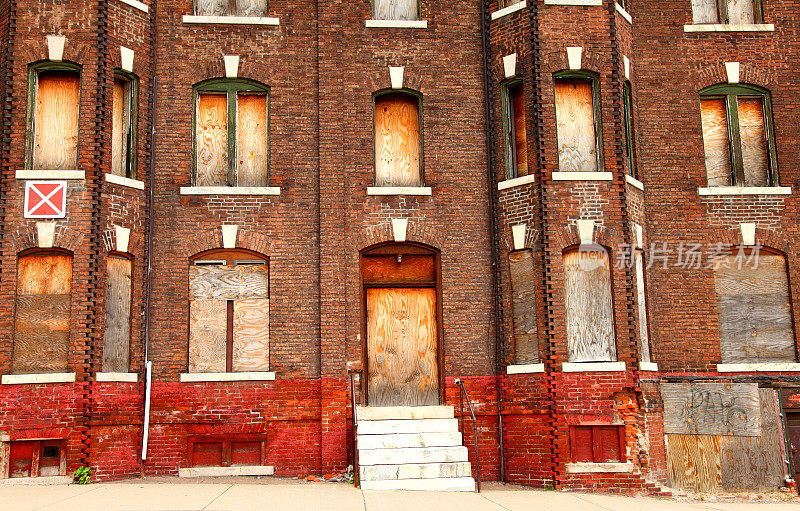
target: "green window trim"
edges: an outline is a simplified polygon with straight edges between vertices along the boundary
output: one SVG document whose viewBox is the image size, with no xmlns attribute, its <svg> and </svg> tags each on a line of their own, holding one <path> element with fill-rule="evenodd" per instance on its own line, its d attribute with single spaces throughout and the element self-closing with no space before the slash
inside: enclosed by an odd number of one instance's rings
<svg viewBox="0 0 800 511">
<path fill-rule="evenodd" d="M 417 90 L 406 88 L 396 89 L 388 88 L 377 91 L 372 94 L 372 110 L 373 136 L 372 141 L 373 163 L 373 186 L 377 186 L 375 173 L 377 166 L 377 156 L 375 152 L 376 126 L 375 122 L 376 114 L 375 110 L 376 104 L 376 99 L 382 96 L 390 94 L 404 94 L 416 98 L 418 105 L 419 147 L 419 169 L 421 186 L 426 186 L 424 150 L 424 133 L 423 94 Z"/>
<path fill-rule="evenodd" d="M 778 172 L 771 100 L 770 92 L 766 89 L 755 85 L 745 84 L 717 84 L 702 89 L 699 94 L 700 100 L 716 98 L 724 99 L 728 129 L 728 138 L 732 176 L 731 181 L 733 186 L 746 186 L 745 179 L 737 99 L 741 97 L 746 98 L 758 97 L 762 100 L 767 149 L 768 172 L 767 179 L 770 186 L 779 186 Z"/>
<path fill-rule="evenodd" d="M 137 166 L 138 154 L 138 101 L 139 97 L 138 92 L 139 82 L 138 78 L 135 74 L 118 69 L 114 69 L 114 79 L 120 79 L 130 84 L 130 91 L 128 100 L 130 103 L 130 128 L 128 148 L 128 153 L 126 157 L 126 177 L 133 179 L 137 179 L 138 170 Z"/>
<path fill-rule="evenodd" d="M 631 83 L 626 79 L 623 83 L 623 109 L 624 119 L 625 141 L 626 170 L 631 177 L 638 179 L 638 173 L 636 165 L 634 119 L 633 121 L 634 113 L 632 91 Z"/>
<path fill-rule="evenodd" d="M 253 80 L 220 78 L 208 80 L 194 86 L 192 97 L 192 183 L 196 183 L 197 175 L 197 111 L 198 97 L 200 93 L 211 93 L 226 94 L 227 98 L 227 156 L 228 186 L 236 186 L 237 157 L 236 146 L 237 108 L 236 97 L 238 93 L 244 92 L 260 93 L 266 95 L 267 117 L 266 127 L 267 135 L 266 153 L 267 181 L 269 183 L 271 171 L 270 165 L 271 155 L 270 124 L 270 87 Z"/>
<path fill-rule="evenodd" d="M 510 95 L 510 91 L 517 86 L 523 86 L 522 80 L 518 78 L 506 80 L 501 84 L 501 95 L 504 144 L 505 162 L 505 171 L 506 179 L 518 178 L 516 136 L 516 122 L 513 105 L 513 101 Z"/>
<path fill-rule="evenodd" d="M 564 70 L 553 73 L 554 82 L 561 79 L 579 79 L 587 81 L 591 84 L 596 144 L 597 164 L 597 171 L 601 173 L 604 169 L 603 131 L 601 111 L 600 75 L 594 72 L 585 70 Z"/>
<path fill-rule="evenodd" d="M 32 170 L 35 145 L 35 129 L 34 122 L 36 111 L 36 103 L 39 73 L 49 71 L 64 71 L 73 72 L 78 75 L 79 91 L 77 110 L 78 110 L 78 126 L 80 127 L 81 120 L 80 108 L 82 93 L 82 68 L 79 64 L 67 61 L 62 61 L 56 62 L 47 60 L 34 63 L 28 66 L 28 84 L 27 101 L 26 124 L 26 140 L 25 167 Z M 80 144 L 80 129 L 78 129 L 78 140 L 76 146 L 76 152 L 79 152 Z"/>
</svg>

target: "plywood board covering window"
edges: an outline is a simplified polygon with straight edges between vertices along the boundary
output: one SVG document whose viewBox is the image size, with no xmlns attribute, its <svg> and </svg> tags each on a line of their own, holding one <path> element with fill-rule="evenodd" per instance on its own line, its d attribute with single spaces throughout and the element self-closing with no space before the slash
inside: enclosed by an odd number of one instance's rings
<svg viewBox="0 0 800 511">
<path fill-rule="evenodd" d="M 649 340 L 647 310 L 647 304 L 644 271 L 644 257 L 641 251 L 634 252 L 637 293 L 637 304 L 639 328 L 639 334 L 641 354 L 641 361 L 650 363 L 651 359 Z"/>
<path fill-rule="evenodd" d="M 612 425 L 575 425 L 570 427 L 570 439 L 571 461 L 575 463 L 583 462 L 594 463 L 620 463 L 625 461 L 624 455 L 625 449 L 624 427 Z"/>
<path fill-rule="evenodd" d="M 237 125 L 236 129 L 237 141 L 237 186 L 266 186 L 268 178 L 267 125 L 267 101 L 265 95 L 261 95 L 238 93 L 237 98 Z"/>
<path fill-rule="evenodd" d="M 721 356 L 723 363 L 792 362 L 796 359 L 788 278 L 785 258 L 781 255 L 766 253 L 762 251 L 756 257 L 753 253 L 728 255 L 717 259 L 718 266 L 714 271 L 714 276 L 719 322 Z"/>
<path fill-rule="evenodd" d="M 267 0 L 195 0 L 195 14 L 201 16 L 233 16 L 262 17 L 267 15 L 268 11 L 268 5 Z"/>
<path fill-rule="evenodd" d="M 64 451 L 64 440 L 44 440 L 14 441 L 10 442 L 8 466 L 9 470 L 8 474 L 10 478 L 44 477 L 66 475 L 66 457 Z"/>
<path fill-rule="evenodd" d="M 195 265 L 190 267 L 189 284 L 190 308 L 189 372 L 267 371 L 269 367 L 269 316 L 268 269 L 265 263 L 242 265 L 244 264 L 225 264 Z"/>
<path fill-rule="evenodd" d="M 616 351 L 613 326 L 613 311 L 609 261 L 607 251 L 598 248 L 597 250 L 572 250 L 563 255 L 564 271 L 565 314 L 568 348 L 568 361 L 573 362 L 616 361 Z"/>
<path fill-rule="evenodd" d="M 134 94 L 135 90 L 133 82 L 116 76 L 114 80 L 113 93 L 112 138 L 112 174 L 128 177 L 132 177 L 133 173 L 132 165 L 134 148 L 133 143 L 134 130 L 133 121 Z"/>
<path fill-rule="evenodd" d="M 529 250 L 522 250 L 509 253 L 510 276 L 512 288 L 513 329 L 516 348 L 515 353 L 515 364 L 521 364 L 535 363 L 539 361 L 537 325 L 536 283 L 533 260 L 533 252 Z"/>
<path fill-rule="evenodd" d="M 701 112 L 707 181 L 709 186 L 727 186 L 731 184 L 732 174 L 731 170 L 730 147 L 728 136 L 728 125 L 724 98 L 701 99 Z"/>
<path fill-rule="evenodd" d="M 423 186 L 420 164 L 421 142 L 420 136 L 419 99 L 412 95 L 401 93 L 390 93 L 375 97 L 375 186 Z"/>
<path fill-rule="evenodd" d="M 692 0 L 693 23 L 698 24 L 712 24 L 719 23 L 742 24 L 748 24 L 761 23 L 761 0 Z"/>
<path fill-rule="evenodd" d="M 719 23 L 718 10 L 718 0 L 692 0 L 692 5 L 693 23 L 696 24 Z"/>
<path fill-rule="evenodd" d="M 745 182 L 747 186 L 769 186 L 769 160 L 765 124 L 763 100 L 759 98 L 738 97 L 737 102 L 741 142 L 742 160 Z"/>
<path fill-rule="evenodd" d="M 209 94 L 203 93 L 198 95 L 196 123 L 196 160 L 197 172 L 196 185 L 201 186 L 223 186 L 228 184 L 228 141 L 227 96 L 223 94 Z"/>
<path fill-rule="evenodd" d="M 131 260 L 120 256 L 108 255 L 107 260 L 107 273 L 105 307 L 105 334 L 103 352 L 103 372 L 129 372 L 129 357 L 132 265 Z"/>
<path fill-rule="evenodd" d="M 80 77 L 77 73 L 68 71 L 41 71 L 36 74 L 35 99 L 35 110 L 33 124 L 33 157 L 32 164 L 35 169 L 54 170 L 77 170 L 77 150 Z"/>
<path fill-rule="evenodd" d="M 35 253 L 18 258 L 18 265 L 13 356 L 13 372 L 18 374 L 35 373 L 66 372 L 69 337 L 72 269 L 72 257 L 66 254 L 52 253 Z"/>
<path fill-rule="evenodd" d="M 591 80 L 575 78 L 560 78 L 555 81 L 556 112 L 559 164 L 559 172 L 596 172 L 598 168 L 598 147 L 595 124 L 595 115 L 593 101 L 593 84 Z"/>
<path fill-rule="evenodd" d="M 397 20 L 416 20 L 418 16 L 418 0 L 373 0 L 373 13 L 374 19 Z"/>
<path fill-rule="evenodd" d="M 507 173 L 508 178 L 520 177 L 528 175 L 525 110 L 524 95 L 524 88 L 522 82 L 516 82 L 505 87 L 505 126 Z"/>
<path fill-rule="evenodd" d="M 724 0 L 727 4 L 728 21 L 732 24 L 751 24 L 756 23 L 755 9 L 754 0 Z"/>
</svg>

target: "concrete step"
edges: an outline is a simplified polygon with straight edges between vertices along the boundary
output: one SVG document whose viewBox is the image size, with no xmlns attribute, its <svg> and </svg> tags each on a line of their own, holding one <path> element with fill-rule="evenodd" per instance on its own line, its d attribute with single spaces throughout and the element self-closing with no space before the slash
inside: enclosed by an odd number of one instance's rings
<svg viewBox="0 0 800 511">
<path fill-rule="evenodd" d="M 471 466 L 469 462 L 456 462 L 454 463 L 434 463 L 412 464 L 386 465 L 359 466 L 361 481 L 393 480 L 398 479 L 426 479 L 471 477 Z"/>
<path fill-rule="evenodd" d="M 359 437 L 363 435 L 403 433 L 429 433 L 452 432 L 458 432 L 458 422 L 456 418 L 444 419 L 434 419 L 406 420 L 402 419 L 398 420 L 380 420 L 358 421 L 357 430 Z"/>
<path fill-rule="evenodd" d="M 448 447 L 399 448 L 379 449 L 371 449 L 363 450 L 359 448 L 359 464 L 364 466 L 373 465 L 393 465 L 413 463 L 438 463 L 461 462 L 468 461 L 467 447 L 462 446 L 452 446 Z"/>
<path fill-rule="evenodd" d="M 360 485 L 362 490 L 411 490 L 434 491 L 475 491 L 475 483 L 472 477 L 462 477 L 458 478 L 413 479 L 386 480 L 376 481 L 361 481 Z"/>
<path fill-rule="evenodd" d="M 417 447 L 431 447 L 458 446 L 462 445 L 462 435 L 458 432 L 449 432 L 445 433 L 414 433 L 404 434 L 398 433 L 374 435 L 358 434 L 358 449 L 377 449 L 394 448 Z"/>
<path fill-rule="evenodd" d="M 390 420 L 423 419 L 450 419 L 454 418 L 454 410 L 453 406 L 410 406 L 388 407 L 381 407 L 357 406 L 357 421 Z"/>
</svg>

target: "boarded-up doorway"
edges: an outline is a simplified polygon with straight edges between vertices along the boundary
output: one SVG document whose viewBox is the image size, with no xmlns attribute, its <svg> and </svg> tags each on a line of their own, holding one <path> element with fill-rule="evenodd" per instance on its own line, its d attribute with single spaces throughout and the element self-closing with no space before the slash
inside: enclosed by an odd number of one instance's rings
<svg viewBox="0 0 800 511">
<path fill-rule="evenodd" d="M 394 244 L 363 257 L 362 262 L 365 301 L 367 404 L 371 406 L 419 406 L 439 404 L 438 325 L 436 262 L 434 254 L 420 253 L 421 249 Z"/>
</svg>

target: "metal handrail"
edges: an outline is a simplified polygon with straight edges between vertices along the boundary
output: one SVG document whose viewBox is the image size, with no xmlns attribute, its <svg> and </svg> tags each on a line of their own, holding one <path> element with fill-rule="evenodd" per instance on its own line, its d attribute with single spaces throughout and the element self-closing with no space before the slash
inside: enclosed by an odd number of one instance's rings
<svg viewBox="0 0 800 511">
<path fill-rule="evenodd" d="M 357 409 L 358 403 L 356 398 L 355 375 L 357 373 L 361 375 L 361 370 L 349 370 L 352 411 L 352 425 L 354 454 L 353 461 L 353 478 L 354 484 L 357 488 L 360 483 L 359 477 L 358 448 L 357 443 L 358 439 L 357 426 L 358 428 Z"/>
<path fill-rule="evenodd" d="M 474 448 L 476 467 L 476 486 L 477 492 L 480 492 L 480 465 L 478 449 L 477 422 L 473 407 L 467 391 L 462 380 L 459 378 L 455 378 L 454 383 L 459 386 L 460 392 L 459 396 L 460 404 L 460 418 L 459 416 L 461 430 L 463 435 L 464 430 L 463 425 L 463 407 L 464 397 L 466 397 L 467 402 L 472 419 L 474 440 Z"/>
</svg>

